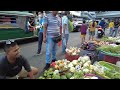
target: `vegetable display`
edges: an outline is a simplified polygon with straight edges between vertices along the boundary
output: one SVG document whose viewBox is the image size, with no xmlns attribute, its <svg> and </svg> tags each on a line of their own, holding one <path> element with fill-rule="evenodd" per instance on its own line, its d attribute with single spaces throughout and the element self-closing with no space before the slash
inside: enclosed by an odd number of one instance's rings
<svg viewBox="0 0 120 90">
<path fill-rule="evenodd" d="M 109 42 L 116 42 L 120 40 L 120 37 L 104 37 L 100 40 L 104 41 Z"/>
<path fill-rule="evenodd" d="M 98 79 L 94 73 L 95 73 L 94 71 L 94 67 L 91 63 L 90 58 L 87 56 L 82 56 L 84 57 L 79 57 L 78 60 L 74 60 L 71 62 L 65 59 L 56 61 L 57 62 L 52 63 L 50 68 L 44 72 L 43 76 L 40 76 L 39 79 Z"/>
<path fill-rule="evenodd" d="M 104 61 L 101 61 L 97 63 L 94 65 L 94 70 L 96 73 L 98 75 L 104 78 L 109 79 L 120 79 L 120 67 L 119 67 L 115 65 Z"/>
<path fill-rule="evenodd" d="M 118 54 L 119 56 L 120 52 L 120 45 L 113 44 L 109 44 L 111 45 L 102 46 L 98 48 L 96 49 L 98 50 L 102 50 L 100 51 L 107 52 L 113 54 Z"/>
</svg>

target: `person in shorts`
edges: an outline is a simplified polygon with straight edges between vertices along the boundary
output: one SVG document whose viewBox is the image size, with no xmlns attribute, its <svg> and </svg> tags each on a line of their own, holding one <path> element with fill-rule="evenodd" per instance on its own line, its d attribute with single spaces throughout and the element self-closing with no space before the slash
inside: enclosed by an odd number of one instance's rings
<svg viewBox="0 0 120 90">
<path fill-rule="evenodd" d="M 88 28 L 86 22 L 85 24 L 85 20 L 84 20 L 82 25 L 80 29 L 82 42 L 81 43 L 85 42 L 85 38 L 86 34 Z"/>
<path fill-rule="evenodd" d="M 90 21 L 89 28 L 89 39 L 90 41 L 92 37 L 92 42 L 93 40 L 95 35 L 95 31 L 97 26 L 97 24 L 95 20 L 94 19 L 91 23 Z"/>
</svg>

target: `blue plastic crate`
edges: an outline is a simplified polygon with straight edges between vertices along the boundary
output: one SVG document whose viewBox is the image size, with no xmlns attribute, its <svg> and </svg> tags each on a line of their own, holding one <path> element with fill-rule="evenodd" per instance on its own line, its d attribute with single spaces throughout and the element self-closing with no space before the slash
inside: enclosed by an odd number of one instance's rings
<svg viewBox="0 0 120 90">
<path fill-rule="evenodd" d="M 104 60 L 105 54 L 103 52 L 99 51 L 98 58 L 98 60 Z"/>
</svg>

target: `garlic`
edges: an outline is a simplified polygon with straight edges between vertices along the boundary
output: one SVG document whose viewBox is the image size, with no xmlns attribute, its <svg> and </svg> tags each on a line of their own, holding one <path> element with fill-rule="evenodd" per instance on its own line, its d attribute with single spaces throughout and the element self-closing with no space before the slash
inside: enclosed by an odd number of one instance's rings
<svg viewBox="0 0 120 90">
<path fill-rule="evenodd" d="M 92 77 L 90 78 L 92 79 L 97 79 L 99 78 L 94 76 Z"/>
</svg>

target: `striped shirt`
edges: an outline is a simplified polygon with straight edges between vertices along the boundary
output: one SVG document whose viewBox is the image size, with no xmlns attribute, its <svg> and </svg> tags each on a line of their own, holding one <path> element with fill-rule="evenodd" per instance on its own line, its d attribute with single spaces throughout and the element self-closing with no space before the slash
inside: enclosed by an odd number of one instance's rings
<svg viewBox="0 0 120 90">
<path fill-rule="evenodd" d="M 51 12 L 50 14 L 49 14 L 45 17 L 44 18 L 44 24 L 45 24 L 49 25 L 47 27 L 47 36 L 51 37 L 55 37 L 59 35 L 60 31 L 60 26 L 61 24 L 59 18 L 57 16 L 53 16 Z"/>
</svg>

